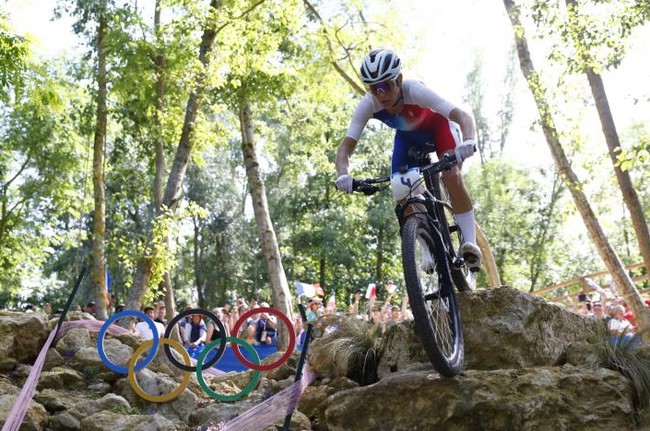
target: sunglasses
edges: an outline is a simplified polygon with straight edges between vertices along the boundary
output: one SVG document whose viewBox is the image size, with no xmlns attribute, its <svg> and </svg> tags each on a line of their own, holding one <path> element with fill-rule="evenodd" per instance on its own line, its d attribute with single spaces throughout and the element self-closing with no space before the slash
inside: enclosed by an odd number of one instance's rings
<svg viewBox="0 0 650 431">
<path fill-rule="evenodd" d="M 380 93 L 387 93 L 391 90 L 392 86 L 396 81 L 396 79 L 392 79 L 390 80 L 381 82 L 373 84 L 367 85 L 366 86 L 366 90 L 370 92 L 375 95 L 379 94 Z"/>
</svg>

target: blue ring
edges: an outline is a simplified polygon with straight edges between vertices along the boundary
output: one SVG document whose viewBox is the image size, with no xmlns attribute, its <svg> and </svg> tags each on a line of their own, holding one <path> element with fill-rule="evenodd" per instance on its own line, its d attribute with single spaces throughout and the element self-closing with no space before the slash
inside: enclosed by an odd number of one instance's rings
<svg viewBox="0 0 650 431">
<path fill-rule="evenodd" d="M 134 372 L 139 371 L 148 365 L 153 359 L 157 352 L 159 344 L 159 335 L 155 323 L 145 314 L 139 311 L 133 310 L 124 310 L 110 317 L 102 326 L 98 334 L 97 343 L 98 352 L 102 361 L 108 368 L 117 373 L 128 375 L 129 371 L 127 367 L 116 365 L 109 360 L 104 351 L 103 342 L 106 332 L 111 324 L 118 319 L 127 316 L 143 319 L 149 325 L 152 330 L 153 336 L 153 344 L 148 355 L 139 363 L 134 368 Z"/>
</svg>

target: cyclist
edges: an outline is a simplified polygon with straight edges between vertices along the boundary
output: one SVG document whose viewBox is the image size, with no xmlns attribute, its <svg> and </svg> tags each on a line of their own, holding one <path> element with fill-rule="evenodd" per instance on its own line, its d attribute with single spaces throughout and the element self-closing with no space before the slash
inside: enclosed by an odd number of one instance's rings
<svg viewBox="0 0 650 431">
<path fill-rule="evenodd" d="M 411 147 L 425 148 L 433 143 L 438 156 L 454 152 L 459 164 L 452 169 L 442 173 L 442 180 L 449 193 L 456 219 L 464 238 L 460 253 L 470 268 L 478 268 L 481 264 L 481 252 L 476 243 L 475 219 L 471 200 L 464 184 L 460 170 L 463 161 L 475 153 L 475 128 L 472 116 L 441 97 L 420 82 L 413 80 L 404 80 L 401 73 L 402 63 L 398 56 L 390 49 L 379 49 L 371 51 L 364 59 L 360 69 L 362 80 L 368 92 L 361 100 L 354 113 L 346 135 L 337 151 L 335 163 L 337 176 L 336 186 L 339 191 L 352 192 L 353 178 L 348 174 L 349 160 L 368 121 L 372 118 L 378 119 L 396 131 L 394 141 L 391 172 L 395 174 L 404 171 L 408 164 L 408 152 Z"/>
</svg>

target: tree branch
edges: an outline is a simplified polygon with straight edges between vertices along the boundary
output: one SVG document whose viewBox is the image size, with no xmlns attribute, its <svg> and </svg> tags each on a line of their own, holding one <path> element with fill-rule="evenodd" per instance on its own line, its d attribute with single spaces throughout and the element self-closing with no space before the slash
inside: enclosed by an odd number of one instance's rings
<svg viewBox="0 0 650 431">
<path fill-rule="evenodd" d="M 314 14 L 320 23 L 324 34 L 329 53 L 331 58 L 331 62 L 335 69 L 345 80 L 352 88 L 357 93 L 361 95 L 365 95 L 365 90 L 347 73 L 339 66 L 334 54 L 334 50 L 332 44 L 327 28 L 323 19 L 314 6 L 310 2 L 309 0 L 303 0 L 303 2 L 308 9 Z M 350 60 L 349 52 L 345 49 L 346 53 L 347 59 Z"/>
</svg>

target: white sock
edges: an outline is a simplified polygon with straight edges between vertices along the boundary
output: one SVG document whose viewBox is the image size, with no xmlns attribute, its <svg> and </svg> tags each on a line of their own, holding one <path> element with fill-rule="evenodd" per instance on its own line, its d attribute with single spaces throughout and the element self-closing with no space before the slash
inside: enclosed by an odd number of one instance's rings
<svg viewBox="0 0 650 431">
<path fill-rule="evenodd" d="M 476 245 L 476 235 L 475 218 L 473 209 L 463 213 L 453 215 L 462 233 L 465 242 L 470 242 Z"/>
</svg>

